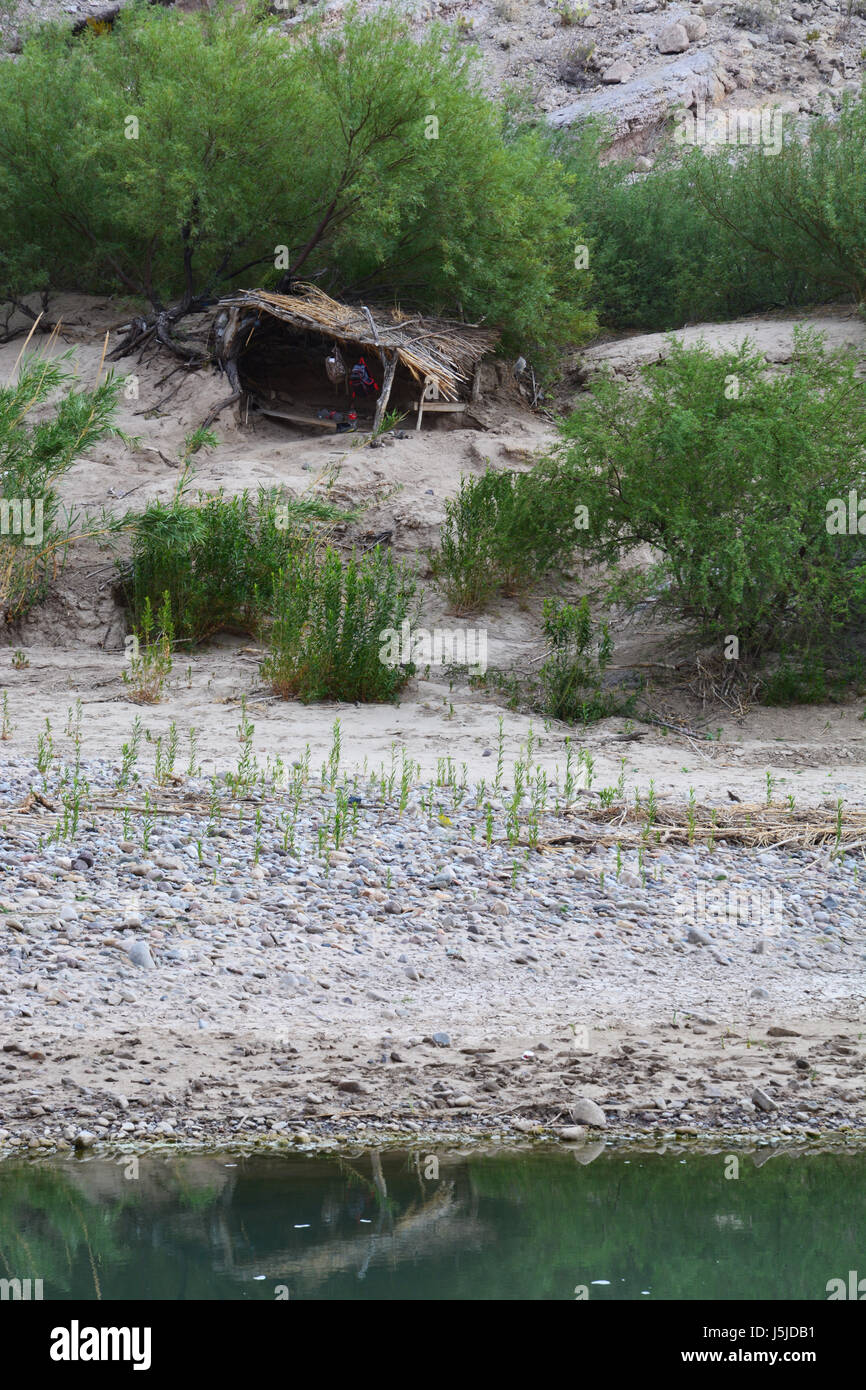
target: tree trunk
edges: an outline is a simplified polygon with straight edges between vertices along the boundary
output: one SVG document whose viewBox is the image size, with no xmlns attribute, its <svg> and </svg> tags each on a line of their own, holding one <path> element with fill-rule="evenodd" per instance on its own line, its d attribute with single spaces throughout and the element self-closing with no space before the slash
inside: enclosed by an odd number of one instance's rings
<svg viewBox="0 0 866 1390">
<path fill-rule="evenodd" d="M 373 438 L 371 442 L 375 444 L 385 415 L 399 358 L 396 350 L 389 356 L 386 350 L 382 348 L 382 353 L 386 366 L 381 391 L 377 402 L 373 425 Z"/>
</svg>

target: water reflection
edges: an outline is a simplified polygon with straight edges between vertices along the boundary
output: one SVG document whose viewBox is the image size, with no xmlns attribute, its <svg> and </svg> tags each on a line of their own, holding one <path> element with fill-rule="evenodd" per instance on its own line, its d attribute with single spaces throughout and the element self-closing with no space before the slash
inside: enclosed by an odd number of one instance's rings
<svg viewBox="0 0 866 1390">
<path fill-rule="evenodd" d="M 47 1163 L 0 1162 L 0 1279 L 42 1279 L 46 1298 L 238 1299 L 374 1299 L 572 1298 L 584 1286 L 592 1299 L 673 1298 L 826 1298 L 826 1281 L 862 1261 L 866 1226 L 866 1157 L 781 1155 L 765 1168 L 743 1155 L 734 1180 L 725 1156 L 622 1155 L 597 1153 L 540 1152 L 487 1155 L 370 1153 L 336 1158 L 147 1157 L 137 1161 L 70 1160 Z"/>
</svg>

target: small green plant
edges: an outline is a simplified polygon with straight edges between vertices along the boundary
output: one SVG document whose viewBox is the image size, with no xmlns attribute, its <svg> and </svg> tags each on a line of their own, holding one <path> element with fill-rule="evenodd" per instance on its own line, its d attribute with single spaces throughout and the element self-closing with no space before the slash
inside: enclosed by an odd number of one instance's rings
<svg viewBox="0 0 866 1390">
<path fill-rule="evenodd" d="M 142 850 L 145 854 L 149 852 L 154 826 L 153 809 L 149 791 L 146 788 L 144 798 L 144 807 L 142 815 Z"/>
<path fill-rule="evenodd" d="M 24 652 L 20 650 L 13 651 L 11 662 L 14 669 L 19 670 L 28 668 L 30 664 L 29 659 Z"/>
<path fill-rule="evenodd" d="M 138 780 L 138 775 L 136 770 L 142 734 L 142 725 L 140 716 L 136 716 L 133 722 L 130 740 L 122 745 L 122 762 L 117 784 L 118 790 L 128 789 L 132 782 Z"/>
<path fill-rule="evenodd" d="M 687 817 L 688 829 L 688 842 L 689 846 L 694 844 L 696 829 L 696 794 L 694 788 L 690 788 L 689 793 Z"/>
<path fill-rule="evenodd" d="M 563 27 L 569 27 L 582 25 L 588 17 L 590 12 L 588 5 L 581 3 L 573 4 L 566 0 L 557 0 L 555 10 Z"/>
<path fill-rule="evenodd" d="M 226 775 L 226 782 L 233 798 L 246 797 L 254 787 L 258 777 L 258 764 L 253 750 L 254 726 L 247 716 L 246 697 L 241 696 L 241 716 L 237 731 L 237 739 L 241 747 L 237 771 Z"/>
<path fill-rule="evenodd" d="M 4 690 L 2 694 L 2 705 L 0 705 L 0 740 L 5 741 L 11 739 L 14 728 L 11 722 L 9 714 L 8 697 L 8 692 Z"/>
<path fill-rule="evenodd" d="M 104 538 L 121 527 L 122 522 L 106 516 L 93 520 L 63 506 L 59 486 L 73 464 L 94 445 L 112 436 L 124 438 L 113 422 L 121 382 L 111 374 L 92 390 L 75 389 L 67 365 L 68 353 L 60 362 L 33 353 L 23 358 L 16 382 L 0 386 L 0 531 L 4 540 L 0 552 L 0 626 L 20 619 L 47 595 L 51 582 L 64 563 L 72 545 L 88 539 Z M 12 663 L 20 670 L 29 663 L 16 652 Z"/>
<path fill-rule="evenodd" d="M 611 659 L 613 647 L 608 627 L 602 623 L 597 631 L 592 620 L 587 599 L 583 598 L 577 606 L 545 598 L 543 608 L 543 631 L 548 644 L 548 658 L 540 668 L 539 679 L 543 693 L 545 712 L 558 719 L 585 722 L 604 717 L 611 709 L 610 699 L 601 689 L 604 671 Z"/>
<path fill-rule="evenodd" d="M 201 771 L 201 767 L 197 763 L 197 732 L 194 726 L 188 730 L 189 758 L 186 773 L 188 777 L 194 778 L 200 775 Z"/>
<path fill-rule="evenodd" d="M 43 789 L 47 791 L 47 775 L 55 756 L 50 720 L 45 716 L 45 732 L 38 735 L 37 740 L 37 769 L 42 777 Z"/>
<path fill-rule="evenodd" d="M 158 703 L 162 697 L 165 685 L 173 665 L 171 652 L 174 634 L 170 597 L 167 590 L 163 597 L 163 602 L 155 621 L 152 611 L 149 596 L 145 599 L 139 631 L 133 634 L 132 654 L 129 663 L 129 669 L 123 670 L 123 679 L 129 691 L 130 699 L 136 703 Z"/>
<path fill-rule="evenodd" d="M 374 447 L 380 443 L 383 436 L 395 429 L 405 417 L 405 413 L 395 409 L 385 412 L 379 425 L 371 431 L 368 442 Z"/>
</svg>

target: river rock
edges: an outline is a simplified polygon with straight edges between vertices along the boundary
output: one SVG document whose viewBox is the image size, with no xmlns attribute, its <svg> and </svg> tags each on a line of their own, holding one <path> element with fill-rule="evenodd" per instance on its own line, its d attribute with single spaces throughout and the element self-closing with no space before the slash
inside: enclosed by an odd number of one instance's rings
<svg viewBox="0 0 866 1390">
<path fill-rule="evenodd" d="M 625 59 L 620 59 L 614 63 L 603 72 L 601 81 L 606 84 L 616 84 L 629 81 L 634 76 L 634 70 L 631 64 Z"/>
<path fill-rule="evenodd" d="M 573 1125 L 562 1128 L 559 1132 L 559 1137 L 565 1142 L 573 1143 L 584 1141 L 588 1132 L 586 1125 Z"/>
<path fill-rule="evenodd" d="M 762 1111 L 769 1113 L 778 1109 L 778 1105 L 764 1090 L 756 1087 L 753 1091 L 751 1097 L 753 1104 Z"/>
<path fill-rule="evenodd" d="M 579 1097 L 572 1104 L 570 1114 L 575 1124 L 581 1124 L 603 1129 L 606 1125 L 606 1118 L 603 1111 L 596 1102 L 588 1098 Z"/>
<path fill-rule="evenodd" d="M 144 969 L 149 969 L 153 968 L 155 963 L 152 956 L 150 949 L 147 943 L 142 941 L 133 941 L 127 949 L 128 957 L 132 964 Z"/>
</svg>

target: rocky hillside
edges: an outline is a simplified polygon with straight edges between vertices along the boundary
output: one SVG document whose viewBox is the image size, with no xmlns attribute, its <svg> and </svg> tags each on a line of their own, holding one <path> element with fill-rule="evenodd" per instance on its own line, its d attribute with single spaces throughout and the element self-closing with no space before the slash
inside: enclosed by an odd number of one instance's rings
<svg viewBox="0 0 866 1390">
<path fill-rule="evenodd" d="M 677 108 L 711 114 L 709 139 L 724 140 L 747 128 L 734 114 L 778 107 L 783 111 L 811 115 L 838 104 L 844 91 L 859 89 L 866 46 L 866 0 L 809 3 L 784 0 L 707 0 L 689 5 L 647 0 L 397 0 L 415 18 L 419 30 L 436 19 L 457 26 L 466 41 L 477 45 L 482 55 L 484 84 L 492 91 L 520 87 L 554 125 L 569 125 L 592 114 L 610 121 L 615 133 L 613 152 L 651 158 L 663 130 Z M 0 33 L 5 49 L 15 53 L 28 26 L 48 18 L 68 18 L 70 24 L 104 13 L 108 0 L 0 0 Z M 290 31 L 312 7 L 299 0 L 274 0 L 274 23 Z M 338 19 L 347 7 L 342 0 L 331 0 L 322 7 L 329 18 Z M 179 0 L 175 9 L 195 9 L 206 0 Z M 362 0 L 361 11 L 375 10 L 380 0 Z"/>
</svg>

